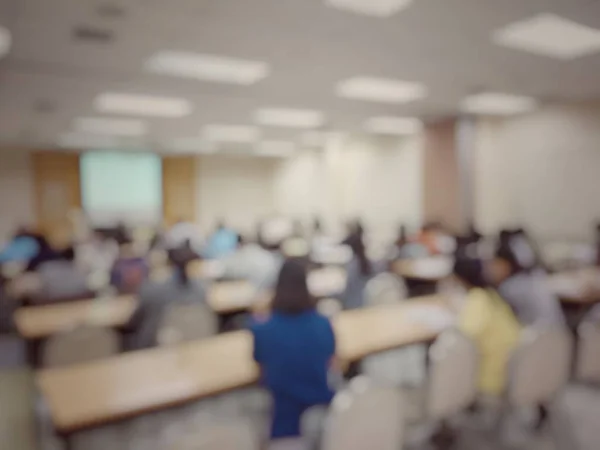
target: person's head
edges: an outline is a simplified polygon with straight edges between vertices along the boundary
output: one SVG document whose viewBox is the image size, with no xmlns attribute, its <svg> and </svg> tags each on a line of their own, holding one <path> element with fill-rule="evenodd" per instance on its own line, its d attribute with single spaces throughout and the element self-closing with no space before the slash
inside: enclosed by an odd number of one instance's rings
<svg viewBox="0 0 600 450">
<path fill-rule="evenodd" d="M 295 259 L 288 259 L 284 263 L 280 270 L 276 286 L 274 298 L 272 304 L 272 308 L 274 312 L 290 315 L 299 314 L 314 309 L 315 305 L 315 301 L 309 292 L 307 282 L 307 271 L 306 266 L 301 260 Z"/>
<path fill-rule="evenodd" d="M 453 272 L 455 278 L 467 288 L 470 289 L 476 287 L 487 287 L 488 283 L 486 282 L 482 263 L 479 259 L 464 257 L 460 257 L 455 260 Z"/>
<path fill-rule="evenodd" d="M 490 282 L 495 285 L 498 285 L 514 274 L 522 270 L 516 257 L 509 245 L 499 245 L 496 250 L 494 258 L 486 264 L 486 269 Z"/>
</svg>

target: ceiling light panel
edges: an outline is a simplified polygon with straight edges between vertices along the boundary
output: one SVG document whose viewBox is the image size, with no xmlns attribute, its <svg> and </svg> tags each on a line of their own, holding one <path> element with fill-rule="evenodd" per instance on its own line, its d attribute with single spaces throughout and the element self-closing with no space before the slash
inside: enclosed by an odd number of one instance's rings
<svg viewBox="0 0 600 450">
<path fill-rule="evenodd" d="M 105 113 L 124 114 L 142 116 L 157 117 L 176 118 L 189 115 L 193 110 L 193 106 L 188 100 L 180 98 L 122 93 L 115 93 L 109 92 L 98 95 L 94 102 L 94 107 L 99 111 Z"/>
<path fill-rule="evenodd" d="M 411 117 L 374 117 L 369 119 L 365 123 L 365 129 L 372 133 L 394 135 L 406 135 L 418 133 L 422 128 L 422 123 L 419 119 Z"/>
<path fill-rule="evenodd" d="M 114 136 L 91 134 L 92 133 L 74 132 L 70 132 L 61 135 L 58 139 L 57 145 L 63 148 L 80 150 L 91 149 L 105 149 L 121 147 L 122 141 L 118 138 Z"/>
<path fill-rule="evenodd" d="M 139 136 L 144 135 L 147 131 L 147 124 L 141 120 L 129 119 L 98 118 L 90 117 L 83 117 L 75 119 L 74 124 L 74 128 L 81 132 L 112 135 L 129 136 Z"/>
<path fill-rule="evenodd" d="M 413 3 L 413 0 L 325 0 L 327 5 L 338 9 L 360 14 L 376 17 L 389 17 L 405 9 Z"/>
<path fill-rule="evenodd" d="M 492 39 L 495 44 L 540 55 L 566 60 L 572 59 L 600 51 L 600 30 L 574 22 L 553 14 L 541 14 L 529 19 L 513 23 L 493 33 Z"/>
<path fill-rule="evenodd" d="M 366 101 L 385 103 L 407 103 L 427 96 L 427 89 L 423 84 L 393 79 L 360 76 L 341 81 L 336 87 L 336 94 L 341 97 Z"/>
<path fill-rule="evenodd" d="M 279 157 L 287 157 L 293 155 L 296 149 L 294 143 L 287 141 L 264 141 L 259 144 L 257 148 L 255 153 L 260 156 Z"/>
<path fill-rule="evenodd" d="M 255 120 L 258 124 L 266 126 L 297 128 L 316 128 L 324 124 L 325 118 L 324 114 L 319 111 L 307 109 L 277 108 L 264 108 L 256 111 L 255 116 Z"/>
<path fill-rule="evenodd" d="M 467 113 L 485 115 L 509 115 L 522 113 L 530 111 L 536 107 L 536 102 L 534 98 L 501 93 L 488 92 L 470 96 L 464 99 L 461 105 L 461 110 Z"/>
<path fill-rule="evenodd" d="M 210 142 L 200 137 L 185 137 L 181 138 L 178 138 L 163 144 L 165 149 L 172 152 L 193 153 L 204 153 L 202 154 L 215 153 L 217 150 L 217 146 L 214 142 Z"/>
<path fill-rule="evenodd" d="M 256 142 L 260 137 L 260 131 L 257 127 L 237 125 L 230 125 L 212 124 L 205 127 L 203 131 L 203 136 L 208 140 L 214 142 L 246 143 Z"/>
<path fill-rule="evenodd" d="M 180 51 L 162 51 L 152 56 L 145 64 L 146 71 L 154 73 L 186 78 L 192 78 L 204 81 L 244 85 L 250 85 L 256 83 L 269 75 L 270 70 L 269 65 L 265 62 L 247 60 L 215 55 L 199 54 Z"/>
</svg>

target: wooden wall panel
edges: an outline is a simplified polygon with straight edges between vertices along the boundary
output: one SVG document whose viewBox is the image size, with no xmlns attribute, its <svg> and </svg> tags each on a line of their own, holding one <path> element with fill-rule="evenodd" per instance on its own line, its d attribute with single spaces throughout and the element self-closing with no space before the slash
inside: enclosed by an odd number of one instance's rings
<svg viewBox="0 0 600 450">
<path fill-rule="evenodd" d="M 196 222 L 196 193 L 197 189 L 196 184 L 197 175 L 196 158 L 191 156 L 180 156 L 176 157 L 164 157 L 162 166 L 163 202 L 163 218 L 166 226 L 169 226 L 181 219 L 191 222 Z"/>
<path fill-rule="evenodd" d="M 50 240 L 57 244 L 63 244 L 72 234 L 72 223 L 70 218 L 73 211 L 81 209 L 80 171 L 78 154 L 45 151 L 43 152 L 33 152 L 32 159 L 35 199 L 35 209 L 38 227 L 49 236 Z"/>
<path fill-rule="evenodd" d="M 460 181 L 459 162 L 456 137 L 456 121 L 450 121 L 429 125 L 425 128 L 424 137 L 424 145 L 423 176 L 424 180 L 423 199 L 423 217 L 425 222 L 432 221 L 440 221 L 445 225 L 456 231 L 462 230 L 465 225 L 465 219 L 461 213 L 460 192 Z"/>
</svg>

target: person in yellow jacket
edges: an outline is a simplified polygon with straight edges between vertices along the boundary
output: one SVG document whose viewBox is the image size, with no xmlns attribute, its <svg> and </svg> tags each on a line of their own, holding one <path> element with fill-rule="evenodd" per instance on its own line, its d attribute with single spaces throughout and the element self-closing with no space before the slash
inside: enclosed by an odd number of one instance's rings
<svg viewBox="0 0 600 450">
<path fill-rule="evenodd" d="M 480 260 L 463 258 L 456 259 L 454 269 L 454 275 L 467 290 L 466 298 L 459 314 L 458 324 L 460 331 L 473 340 L 479 352 L 480 364 L 478 381 L 479 391 L 483 394 L 495 396 L 501 395 L 504 391 L 507 380 L 509 359 L 518 342 L 521 327 L 511 308 L 485 280 L 483 266 Z"/>
</svg>

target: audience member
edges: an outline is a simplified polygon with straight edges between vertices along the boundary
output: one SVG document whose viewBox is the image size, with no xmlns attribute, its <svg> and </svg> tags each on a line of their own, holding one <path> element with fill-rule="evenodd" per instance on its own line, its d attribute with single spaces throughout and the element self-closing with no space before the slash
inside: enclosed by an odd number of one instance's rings
<svg viewBox="0 0 600 450">
<path fill-rule="evenodd" d="M 135 254 L 131 243 L 120 245 L 119 252 L 119 257 L 115 262 L 111 270 L 111 284 L 115 286 L 120 293 L 135 293 L 141 284 L 147 277 L 149 273 L 148 264 L 144 258 Z"/>
<path fill-rule="evenodd" d="M 188 274 L 187 266 L 189 261 L 184 260 L 172 261 L 174 270 L 173 275 L 163 280 L 146 279 L 141 285 L 139 291 L 139 305 L 127 327 L 129 331 L 127 346 L 131 349 L 148 348 L 157 345 L 157 335 L 165 313 L 170 306 L 181 304 L 205 304 L 206 298 L 205 288 L 202 281 L 198 279 L 191 279 Z M 207 307 L 207 314 L 213 313 Z"/>
<path fill-rule="evenodd" d="M 62 257 L 41 263 L 37 270 L 40 282 L 40 291 L 34 296 L 33 301 L 37 303 L 42 303 L 83 298 L 93 296 L 93 292 L 89 289 L 86 273 L 75 264 L 75 257 L 73 249 L 68 249 L 60 256 Z"/>
<path fill-rule="evenodd" d="M 241 235 L 238 239 L 238 247 L 235 253 L 226 256 L 220 259 L 224 266 L 224 276 L 229 279 L 245 279 L 249 280 L 260 290 L 273 288 L 283 261 L 282 257 L 278 253 L 269 251 L 256 244 L 245 244 Z"/>
<path fill-rule="evenodd" d="M 250 327 L 254 337 L 254 357 L 262 369 L 262 381 L 270 392 L 273 399 L 273 408 L 271 430 L 271 438 L 275 439 L 299 436 L 301 415 L 311 406 L 329 403 L 334 395 L 328 384 L 328 370 L 333 362 L 335 351 L 335 339 L 332 327 L 328 319 L 316 312 L 314 302 L 309 293 L 306 278 L 306 267 L 298 260 L 287 260 L 281 268 L 272 305 L 272 314 L 267 320 L 255 320 Z"/>
<path fill-rule="evenodd" d="M 558 297 L 550 290 L 544 274 L 534 270 L 525 268 L 520 264 L 514 252 L 507 242 L 503 245 L 499 245 L 494 259 L 489 263 L 489 273 L 491 280 L 498 288 L 500 294 L 511 306 L 521 323 L 528 325 L 565 325 L 565 320 Z"/>
<path fill-rule="evenodd" d="M 459 316 L 459 329 L 473 340 L 478 348 L 480 356 L 479 387 L 481 393 L 494 396 L 500 396 L 504 390 L 506 382 L 509 358 L 518 341 L 520 330 L 520 326 L 510 307 L 485 281 L 482 263 L 476 259 L 458 258 L 455 263 L 454 274 L 457 279 L 467 291 Z"/>
<path fill-rule="evenodd" d="M 202 252 L 202 255 L 207 258 L 219 258 L 235 252 L 238 242 L 238 235 L 237 233 L 220 222 L 215 232 L 208 238 L 205 246 Z"/>
<path fill-rule="evenodd" d="M 346 239 L 343 244 L 348 245 L 352 251 L 352 258 L 346 266 L 347 276 L 347 282 L 346 287 L 341 299 L 344 309 L 353 309 L 362 307 L 364 304 L 364 290 L 368 281 L 373 274 L 373 267 L 367 256 L 361 227 L 354 226 L 354 234 L 350 234 Z"/>
</svg>

